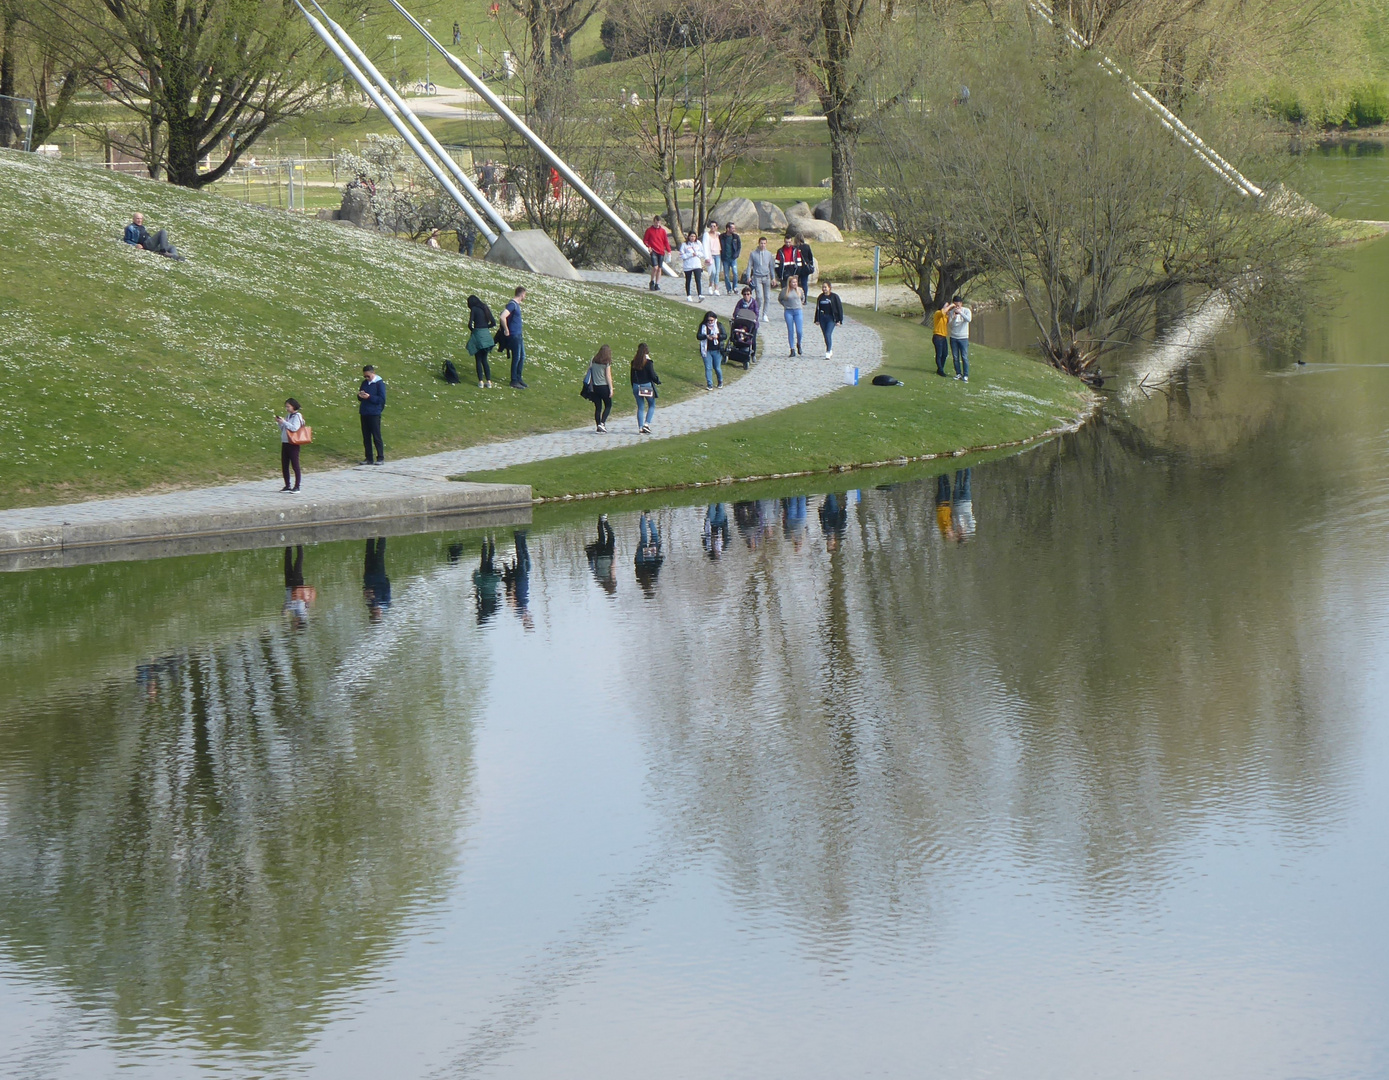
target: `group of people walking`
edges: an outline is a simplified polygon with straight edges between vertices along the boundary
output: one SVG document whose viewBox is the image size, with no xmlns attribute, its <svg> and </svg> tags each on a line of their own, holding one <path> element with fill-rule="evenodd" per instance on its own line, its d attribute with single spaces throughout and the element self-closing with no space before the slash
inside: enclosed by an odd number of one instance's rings
<svg viewBox="0 0 1389 1080">
<path fill-rule="evenodd" d="M 612 410 L 615 382 L 612 351 L 609 345 L 603 344 L 593 358 L 585 375 L 581 394 L 593 403 L 595 427 L 598 433 L 607 433 L 606 424 Z M 658 395 L 656 388 L 660 383 L 648 345 L 642 341 L 638 346 L 629 368 L 629 384 L 636 402 L 638 433 L 650 434 L 656 399 Z"/>
</svg>

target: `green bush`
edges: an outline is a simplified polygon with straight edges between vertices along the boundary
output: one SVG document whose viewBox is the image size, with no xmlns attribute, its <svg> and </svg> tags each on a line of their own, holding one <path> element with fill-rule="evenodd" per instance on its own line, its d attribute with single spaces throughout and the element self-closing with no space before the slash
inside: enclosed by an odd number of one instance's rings
<svg viewBox="0 0 1389 1080">
<path fill-rule="evenodd" d="M 1347 126 L 1357 128 L 1377 126 L 1389 119 L 1389 91 L 1383 84 L 1373 83 L 1364 83 L 1352 89 L 1344 121 Z"/>
</svg>

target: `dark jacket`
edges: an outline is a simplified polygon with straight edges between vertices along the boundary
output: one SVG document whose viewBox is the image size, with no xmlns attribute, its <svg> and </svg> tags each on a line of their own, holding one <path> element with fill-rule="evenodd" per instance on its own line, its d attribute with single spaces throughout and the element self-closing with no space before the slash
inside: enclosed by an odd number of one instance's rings
<svg viewBox="0 0 1389 1080">
<path fill-rule="evenodd" d="M 720 321 L 716 320 L 717 332 L 717 341 L 713 343 L 709 347 L 721 352 L 727 348 L 728 342 L 728 332 L 726 326 Z M 697 332 L 697 340 L 704 342 L 710 339 L 705 321 L 701 320 Z"/>
<path fill-rule="evenodd" d="M 788 275 L 798 276 L 802 273 L 801 264 L 801 249 L 791 244 L 789 248 L 785 245 L 776 251 L 774 258 L 774 271 L 776 278 L 779 282 L 784 282 Z"/>
<path fill-rule="evenodd" d="M 379 378 L 375 381 L 363 380 L 359 389 L 368 393 L 369 397 L 365 399 L 359 399 L 359 413 L 364 416 L 381 415 L 386 403 L 386 384 Z"/>
<path fill-rule="evenodd" d="M 134 246 L 140 246 L 146 243 L 149 238 L 148 230 L 142 225 L 138 225 L 131 221 L 125 228 L 123 239 L 126 244 Z"/>
<path fill-rule="evenodd" d="M 843 311 L 841 301 L 837 294 L 832 292 L 827 296 L 822 294 L 816 298 L 815 324 L 824 325 L 828 322 L 841 325 L 843 321 Z"/>
<path fill-rule="evenodd" d="M 645 367 L 630 373 L 630 385 L 636 386 L 648 383 L 653 384 L 653 400 L 660 395 L 654 393 L 654 386 L 659 385 L 661 381 L 654 366 L 654 362 L 649 362 Z"/>
<path fill-rule="evenodd" d="M 726 261 L 736 261 L 740 256 L 742 248 L 741 236 L 734 234 L 725 233 L 721 237 L 721 258 Z"/>
<path fill-rule="evenodd" d="M 812 250 L 808 244 L 801 243 L 797 249 L 798 275 L 807 276 L 813 272 L 815 266 L 815 262 Z"/>
<path fill-rule="evenodd" d="M 467 300 L 470 314 L 468 327 L 471 332 L 480 328 L 492 328 L 497 326 L 497 321 L 487 304 L 475 295 L 470 295 Z"/>
</svg>

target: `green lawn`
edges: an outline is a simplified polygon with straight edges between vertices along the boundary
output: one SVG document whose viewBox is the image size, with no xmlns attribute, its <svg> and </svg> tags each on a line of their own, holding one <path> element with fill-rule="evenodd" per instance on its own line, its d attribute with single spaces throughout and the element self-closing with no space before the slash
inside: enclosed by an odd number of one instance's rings
<svg viewBox="0 0 1389 1080">
<path fill-rule="evenodd" d="M 467 480 L 530 483 L 537 498 L 664 488 L 790 473 L 820 472 L 905 458 L 978 449 L 1030 439 L 1050 429 L 1073 422 L 1089 408 L 1093 397 L 1081 384 L 1033 359 L 972 345 L 970 384 L 936 377 L 929 330 L 909 321 L 851 308 L 850 317 L 870 324 L 882 337 L 886 354 L 881 371 L 899 377 L 905 385 L 879 388 L 867 382 L 768 416 L 692 435 L 651 442 L 644 445 L 468 475 Z"/>
<path fill-rule="evenodd" d="M 247 206 L 221 196 L 0 150 L 0 316 L 5 328 L 0 353 L 6 371 L 5 456 L 0 466 L 0 507 L 42 504 L 170 487 L 190 487 L 278 473 L 278 432 L 270 418 L 287 395 L 299 398 L 316 437 L 304 457 L 310 470 L 351 463 L 361 457 L 355 395 L 362 363 L 375 362 L 391 389 L 385 427 L 388 455 L 408 456 L 582 424 L 589 406 L 576 395 L 583 370 L 600 342 L 610 342 L 622 362 L 644 338 L 660 361 L 665 401 L 703 390 L 702 368 L 692 342 L 697 316 L 685 305 L 640 293 L 536 278 L 352 228 Z M 472 365 L 464 347 L 468 293 L 477 292 L 498 312 L 518 282 L 532 288 L 526 314 L 529 392 L 446 385 L 438 373 L 447 356 L 469 377 Z M 189 260 L 176 262 L 127 248 L 119 238 L 137 208 L 154 228 L 166 227 Z"/>
</svg>

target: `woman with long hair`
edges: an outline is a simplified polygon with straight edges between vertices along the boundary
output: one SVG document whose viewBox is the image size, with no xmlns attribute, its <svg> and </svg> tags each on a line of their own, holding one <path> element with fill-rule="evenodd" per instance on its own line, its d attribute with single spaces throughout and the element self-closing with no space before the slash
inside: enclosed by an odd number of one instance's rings
<svg viewBox="0 0 1389 1080">
<path fill-rule="evenodd" d="M 479 388 L 492 388 L 492 380 L 488 354 L 495 346 L 495 337 L 492 329 L 497 325 L 497 321 L 487 304 L 474 294 L 466 298 L 469 309 L 469 321 L 468 326 L 470 333 L 466 348 L 474 357 Z"/>
<path fill-rule="evenodd" d="M 696 298 L 691 291 L 692 283 L 699 301 L 704 300 L 702 279 L 705 250 L 694 231 L 688 231 L 686 241 L 680 246 L 680 253 L 685 282 L 686 299 L 693 302 Z"/>
<path fill-rule="evenodd" d="M 638 347 L 630 367 L 630 382 L 635 399 L 639 433 L 651 433 L 651 424 L 657 392 L 655 388 L 661 381 L 656 373 L 647 343 L 641 342 Z"/>
<path fill-rule="evenodd" d="M 592 361 L 588 370 L 587 378 L 594 407 L 596 431 L 600 433 L 606 433 L 606 421 L 612 409 L 612 353 L 610 345 L 604 344 L 600 348 Z"/>
</svg>

